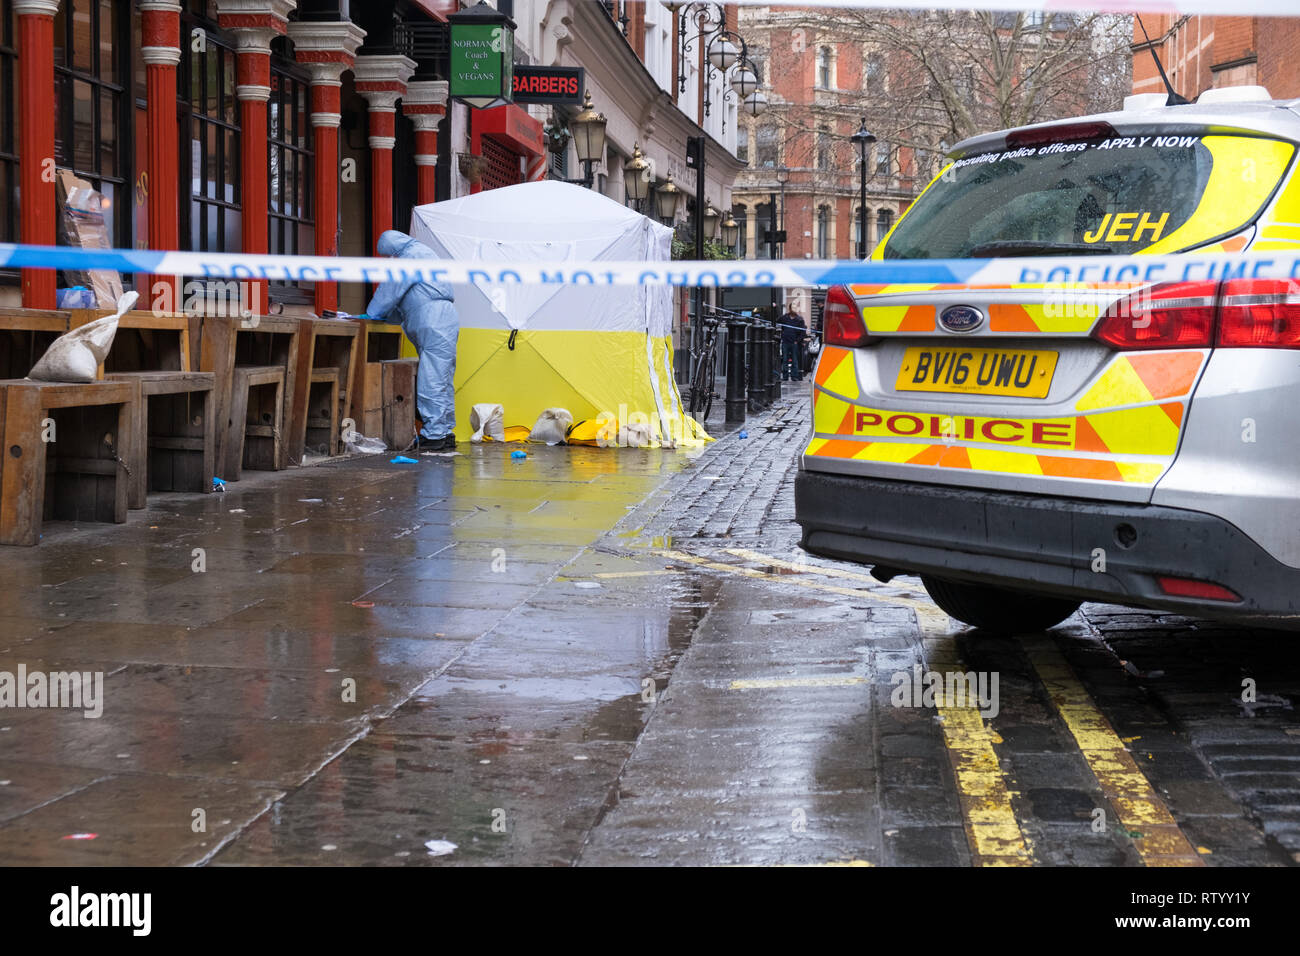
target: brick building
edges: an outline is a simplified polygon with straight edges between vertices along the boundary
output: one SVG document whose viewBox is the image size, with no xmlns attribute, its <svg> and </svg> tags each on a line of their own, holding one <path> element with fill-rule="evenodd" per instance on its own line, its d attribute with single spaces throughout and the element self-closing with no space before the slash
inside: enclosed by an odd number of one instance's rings
<svg viewBox="0 0 1300 956">
<path fill-rule="evenodd" d="M 809 31 L 806 18 L 783 8 L 742 8 L 740 24 L 771 105 L 757 118 L 747 117 L 738 153 L 748 167 L 736 178 L 731 211 L 741 225 L 745 257 L 846 258 L 854 256 L 861 225 L 859 155 L 850 138 L 861 122 L 857 107 L 865 90 L 884 97 L 889 82 L 890 56 L 851 34 L 831 28 L 822 33 Z M 882 129 L 867 156 L 868 184 L 866 222 L 867 249 L 872 249 L 927 182 L 936 157 L 893 142 Z M 783 249 L 774 249 L 768 238 L 774 194 L 777 202 L 776 223 L 783 223 L 788 237 Z M 783 189 L 777 173 L 787 178 Z"/>
<path fill-rule="evenodd" d="M 1191 100 L 1204 90 L 1231 86 L 1262 85 L 1277 99 L 1300 97 L 1300 18 L 1265 18 L 1186 16 L 1153 13 L 1142 18 L 1149 44 L 1135 19 L 1133 37 L 1133 93 L 1160 92 L 1164 89 L 1149 50 L 1154 46 L 1176 91 Z"/>
</svg>

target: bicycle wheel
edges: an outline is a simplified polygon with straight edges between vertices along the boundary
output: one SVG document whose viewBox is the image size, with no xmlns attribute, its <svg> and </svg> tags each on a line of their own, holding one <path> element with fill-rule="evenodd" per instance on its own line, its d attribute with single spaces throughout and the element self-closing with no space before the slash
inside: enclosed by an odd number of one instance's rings
<svg viewBox="0 0 1300 956">
<path fill-rule="evenodd" d="M 689 406 L 690 414 L 701 422 L 707 419 L 712 403 L 712 389 L 709 380 L 709 372 L 712 357 L 707 348 L 696 367 L 691 386 L 691 394 Z"/>
</svg>

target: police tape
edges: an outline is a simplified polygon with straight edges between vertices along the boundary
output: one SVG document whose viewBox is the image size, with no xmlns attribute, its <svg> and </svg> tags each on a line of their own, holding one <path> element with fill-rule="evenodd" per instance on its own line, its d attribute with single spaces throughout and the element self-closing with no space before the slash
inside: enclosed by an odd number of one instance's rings
<svg viewBox="0 0 1300 956">
<path fill-rule="evenodd" d="M 346 282 L 424 281 L 476 286 L 549 285 L 789 288 L 846 284 L 884 285 L 1148 283 L 1248 278 L 1300 280 L 1300 246 L 1293 252 L 1255 252 L 1120 256 L 1114 255 L 971 259 L 618 261 L 561 262 L 343 257 L 80 248 L 0 244 L 0 268 L 54 268 L 66 270 L 106 270 L 164 276 L 247 281 Z"/>
<path fill-rule="evenodd" d="M 1164 0 L 1039 0 L 914 0 L 728 0 L 742 6 L 794 6 L 819 9 L 943 10 L 1038 12 L 1053 14 L 1071 12 L 1118 14 L 1214 15 L 1235 16 L 1297 16 L 1297 11 L 1294 0 L 1178 0 L 1172 3 Z"/>
</svg>

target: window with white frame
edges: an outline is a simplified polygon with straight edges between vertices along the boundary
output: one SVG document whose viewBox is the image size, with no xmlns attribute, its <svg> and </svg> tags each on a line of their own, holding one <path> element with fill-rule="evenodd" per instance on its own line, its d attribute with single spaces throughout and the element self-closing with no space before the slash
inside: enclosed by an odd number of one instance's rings
<svg viewBox="0 0 1300 956">
<path fill-rule="evenodd" d="M 823 46 L 818 47 L 816 65 L 816 86 L 821 89 L 834 89 L 834 71 L 833 52 L 830 46 Z"/>
</svg>

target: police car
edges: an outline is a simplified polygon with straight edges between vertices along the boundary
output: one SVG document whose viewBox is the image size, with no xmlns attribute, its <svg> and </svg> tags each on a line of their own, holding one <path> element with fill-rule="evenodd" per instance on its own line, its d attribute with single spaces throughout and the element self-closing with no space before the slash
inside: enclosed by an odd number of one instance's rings
<svg viewBox="0 0 1300 956">
<path fill-rule="evenodd" d="M 1088 600 L 1300 626 L 1300 282 L 1194 276 L 1179 282 L 1108 281 L 980 286 L 837 286 L 827 292 L 823 346 L 814 377 L 813 430 L 796 483 L 796 514 L 806 551 L 868 564 L 879 579 L 918 573 L 936 605 L 968 625 L 1014 633 L 1055 626 Z M 1204 92 L 1194 105 L 1163 106 L 1164 96 L 1130 96 L 1118 112 L 991 133 L 966 140 L 872 255 L 878 259 L 934 259 L 1300 249 L 1300 100 L 1275 101 L 1259 86 Z"/>
</svg>

